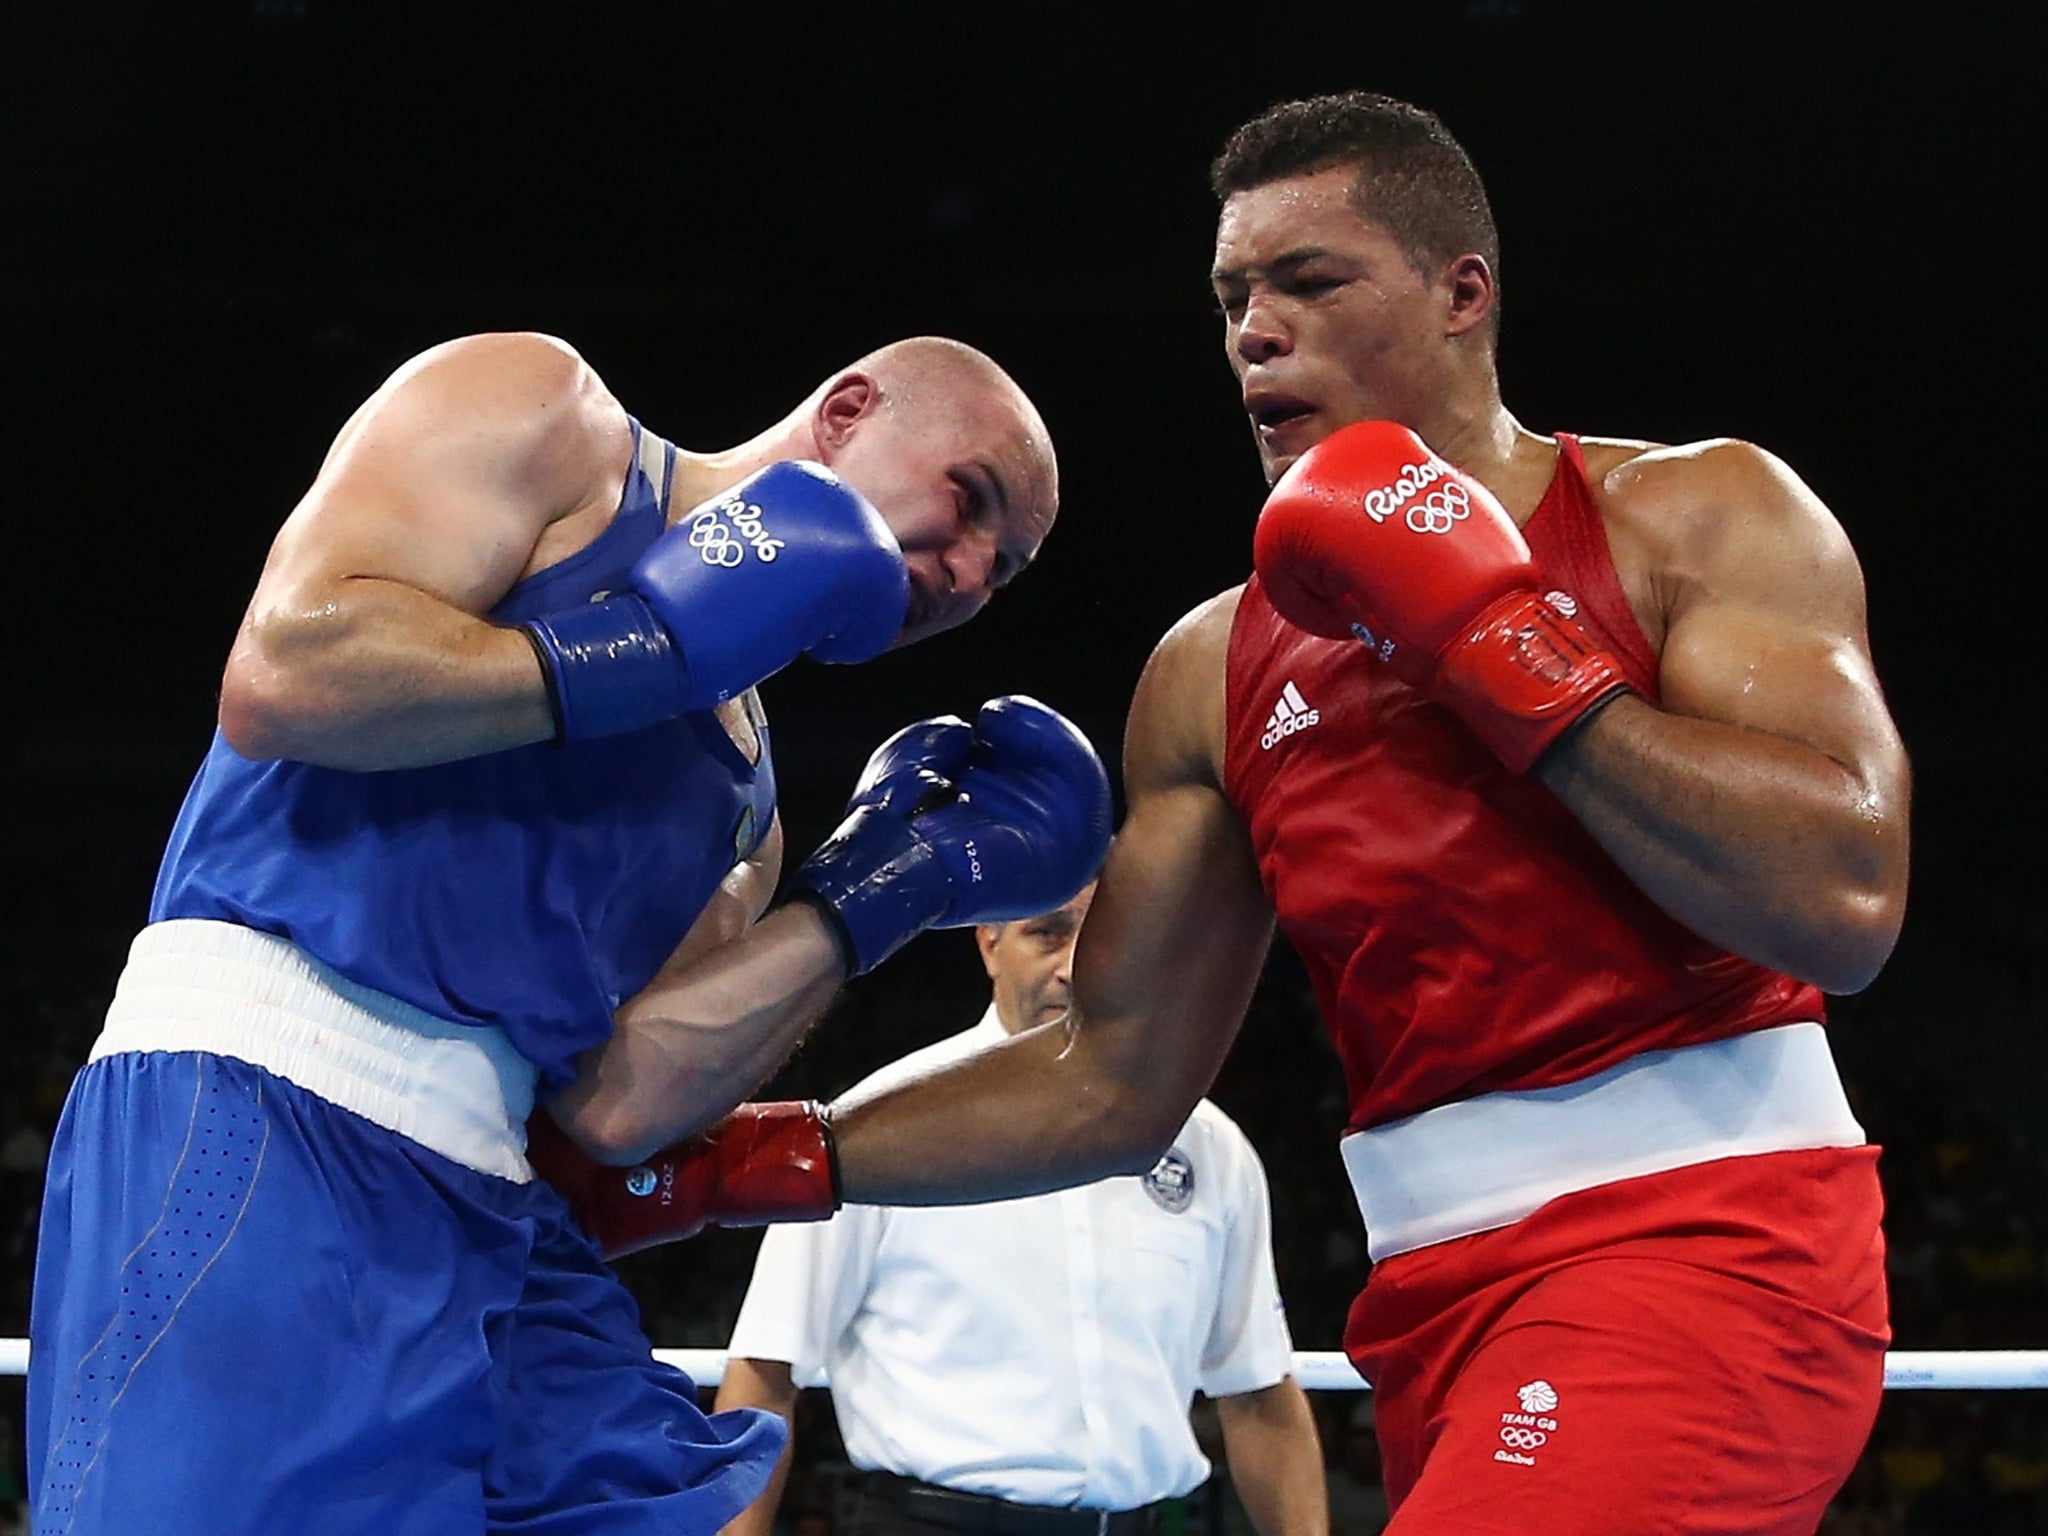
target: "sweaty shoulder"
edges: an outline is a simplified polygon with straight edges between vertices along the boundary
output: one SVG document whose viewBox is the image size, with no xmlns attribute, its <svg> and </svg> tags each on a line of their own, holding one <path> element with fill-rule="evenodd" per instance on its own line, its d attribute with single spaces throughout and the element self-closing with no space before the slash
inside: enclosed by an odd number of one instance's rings
<svg viewBox="0 0 2048 1536">
<path fill-rule="evenodd" d="M 1244 588 L 1240 585 L 1207 600 L 1177 621 L 1158 642 L 1141 675 L 1132 706 L 1125 751 L 1125 777 L 1129 790 L 1196 781 L 1221 787 L 1226 733 L 1225 704 L 1226 661 L 1232 624 Z"/>
<path fill-rule="evenodd" d="M 630 454 L 630 426 L 623 409 L 579 352 L 559 338 L 528 331 L 463 336 L 425 350 L 400 367 L 364 407 L 388 430 L 418 433 L 423 439 L 461 444 L 457 451 L 472 464 L 488 464 L 502 483 L 567 516 L 593 495 L 603 501 L 614 488 Z M 347 430 L 336 451 L 346 449 Z"/>
<path fill-rule="evenodd" d="M 495 392 L 506 400 L 545 410 L 594 384 L 594 371 L 577 350 L 562 338 L 538 332 L 515 331 L 471 334 L 440 343 L 416 354 L 393 373 L 394 382 L 457 387 L 476 392 Z"/>
<path fill-rule="evenodd" d="M 1622 583 L 1653 647 L 1661 651 L 1665 632 L 1688 601 L 1732 582 L 1744 584 L 1767 564 L 1785 576 L 1821 578 L 1852 557 L 1843 530 L 1819 499 L 1781 459 L 1752 443 L 1727 437 L 1670 445 L 1618 439 L 1582 438 L 1588 473 Z"/>
</svg>

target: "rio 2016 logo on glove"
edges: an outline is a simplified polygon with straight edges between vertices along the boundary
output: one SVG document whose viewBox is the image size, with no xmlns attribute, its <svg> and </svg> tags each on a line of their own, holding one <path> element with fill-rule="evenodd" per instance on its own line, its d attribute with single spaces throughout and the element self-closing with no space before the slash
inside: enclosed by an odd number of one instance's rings
<svg viewBox="0 0 2048 1536">
<path fill-rule="evenodd" d="M 1463 485 L 1452 482 L 1431 493 L 1409 509 L 1405 519 L 1408 527 L 1417 533 L 1448 534 L 1456 522 L 1464 520 L 1470 516 L 1470 494 Z"/>
<path fill-rule="evenodd" d="M 1405 465 L 1392 483 L 1365 493 L 1361 509 L 1377 523 L 1383 523 L 1425 488 L 1443 478 L 1443 466 L 1427 461 Z M 1408 508 L 1404 521 L 1416 533 L 1443 534 L 1470 515 L 1470 496 L 1464 485 L 1452 480 Z"/>
<path fill-rule="evenodd" d="M 743 562 L 749 545 L 763 562 L 773 562 L 784 543 L 770 536 L 763 523 L 761 509 L 739 497 L 727 495 L 697 513 L 692 520 L 689 536 L 690 547 L 697 548 L 704 563 L 729 569 Z M 721 520 L 720 513 L 731 523 Z"/>
</svg>

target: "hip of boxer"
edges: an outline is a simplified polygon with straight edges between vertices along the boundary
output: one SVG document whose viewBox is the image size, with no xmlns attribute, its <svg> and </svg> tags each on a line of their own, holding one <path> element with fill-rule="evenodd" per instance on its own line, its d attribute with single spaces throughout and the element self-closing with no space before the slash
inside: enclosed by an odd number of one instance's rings
<svg viewBox="0 0 2048 1536">
<path fill-rule="evenodd" d="M 245 1061 L 475 1171 L 525 1184 L 533 1177 L 525 1155 L 525 1126 L 534 1104 L 536 1071 L 497 1029 L 451 1023 L 395 998 L 344 979 L 280 936 L 221 921 L 178 919 L 151 924 L 137 935 L 91 1059 L 129 1052 L 201 1052 Z"/>
<path fill-rule="evenodd" d="M 1511 1225 L 1563 1194 L 1727 1157 L 1865 1144 L 1865 1132 L 1852 1114 L 1821 1024 L 1802 1021 L 1716 1041 L 1645 1053 L 1583 1080 L 1548 1088 L 1490 1093 L 1346 1136 L 1339 1145 L 1375 1262 L 1411 1250 Z"/>
</svg>

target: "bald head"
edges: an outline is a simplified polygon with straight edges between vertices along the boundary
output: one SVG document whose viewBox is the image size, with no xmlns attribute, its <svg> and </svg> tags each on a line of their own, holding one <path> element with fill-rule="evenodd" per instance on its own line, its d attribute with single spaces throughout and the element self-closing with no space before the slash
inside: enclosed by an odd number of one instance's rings
<svg viewBox="0 0 2048 1536">
<path fill-rule="evenodd" d="M 985 352 L 951 338 L 920 335 L 889 343 L 866 354 L 844 372 L 870 375 L 881 388 L 883 408 L 920 416 L 940 416 L 982 408 L 1013 418 L 1012 424 L 1044 475 L 1044 496 L 1057 509 L 1057 462 L 1049 432 L 1034 403 L 1010 375 Z"/>
<path fill-rule="evenodd" d="M 902 546 L 914 589 L 903 644 L 964 622 L 1032 561 L 1058 513 L 1058 468 L 1050 434 L 1036 406 L 1011 377 L 984 352 L 949 338 L 919 335 L 876 348 L 821 386 L 808 406 L 817 456 L 874 503 Z"/>
<path fill-rule="evenodd" d="M 1015 384 L 994 360 L 978 349 L 951 338 L 929 335 L 906 338 L 885 344 L 857 359 L 847 371 L 868 372 L 887 380 L 909 386 L 930 382 L 966 387 L 979 382 L 1016 390 Z"/>
<path fill-rule="evenodd" d="M 902 339 L 877 348 L 851 364 L 851 371 L 869 371 L 880 377 L 908 382 L 935 380 L 959 383 L 975 380 L 993 380 L 1015 389 L 1007 374 L 985 352 L 948 337 L 928 335 Z"/>
</svg>

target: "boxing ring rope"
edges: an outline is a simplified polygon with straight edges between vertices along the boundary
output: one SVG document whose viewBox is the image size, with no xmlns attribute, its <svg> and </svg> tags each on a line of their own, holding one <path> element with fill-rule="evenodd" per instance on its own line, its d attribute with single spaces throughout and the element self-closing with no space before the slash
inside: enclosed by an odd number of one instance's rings
<svg viewBox="0 0 2048 1536">
<path fill-rule="evenodd" d="M 1886 1356 L 1885 1388 L 1893 1390 L 2048 1390 L 2048 1350 L 1978 1350 L 1974 1351 L 1892 1351 Z M 1341 1352 L 1305 1350 L 1294 1355 L 1295 1377 L 1306 1390 L 1366 1391 L 1364 1383 Z M 726 1351 L 696 1348 L 655 1349 L 655 1358 L 684 1370 L 701 1386 L 715 1386 L 722 1380 Z M 25 1375 L 29 1357 L 28 1339 L 0 1337 L 0 1377 Z M 824 1386 L 821 1378 L 801 1380 L 800 1386 Z"/>
<path fill-rule="evenodd" d="M 2048 1350 L 1999 1351 L 1893 1351 L 1886 1356 L 1885 1387 L 1893 1390 L 2048 1389 Z M 1305 1389 L 1315 1391 L 1361 1391 L 1369 1389 L 1346 1357 L 1338 1351 L 1297 1351 L 1294 1356 L 1294 1376 Z M 722 1379 L 725 1351 L 701 1349 L 657 1349 L 656 1357 L 682 1369 L 700 1384 L 711 1385 Z M 822 1378 L 802 1381 L 805 1386 L 825 1385 Z"/>
</svg>

